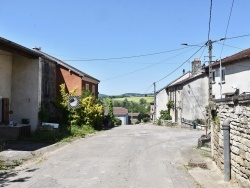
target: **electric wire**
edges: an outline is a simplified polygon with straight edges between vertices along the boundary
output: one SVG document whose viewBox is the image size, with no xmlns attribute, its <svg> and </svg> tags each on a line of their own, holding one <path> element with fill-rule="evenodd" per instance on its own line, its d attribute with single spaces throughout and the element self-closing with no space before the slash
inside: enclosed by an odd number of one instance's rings
<svg viewBox="0 0 250 188">
<path fill-rule="evenodd" d="M 205 44 L 202 46 L 193 54 L 185 61 L 175 69 L 167 75 L 159 80 L 155 82 L 157 83 L 161 81 L 166 78 L 172 74 L 181 67 L 187 62 L 196 54 L 205 46 Z"/>
<path fill-rule="evenodd" d="M 120 57 L 103 58 L 85 59 L 79 59 L 63 60 L 64 61 L 100 61 L 113 60 L 122 59 L 137 58 L 141 57 L 150 56 L 162 54 L 172 52 L 181 50 L 186 48 L 188 47 L 184 47 L 182 48 L 175 49 L 159 52 L 151 53 L 139 55 L 126 56 Z"/>
<path fill-rule="evenodd" d="M 192 48 L 184 52 L 178 54 L 162 61 L 156 63 L 152 65 L 147 66 L 140 69 L 135 70 L 121 75 L 113 77 L 107 79 L 101 80 L 102 82 L 105 81 L 111 80 L 125 76 L 135 73 L 140 71 L 154 66 L 165 62 L 176 57 L 185 53 L 194 49 L 195 48 L 197 48 L 195 47 L 193 48 Z"/>
<path fill-rule="evenodd" d="M 229 16 L 228 20 L 225 34 L 224 38 L 226 38 L 229 26 L 230 21 L 233 8 L 234 4 L 234 0 L 232 2 L 232 3 Z M 224 48 L 225 40 L 223 40 L 223 42 L 220 54 L 220 64 L 221 62 L 221 56 Z"/>
</svg>

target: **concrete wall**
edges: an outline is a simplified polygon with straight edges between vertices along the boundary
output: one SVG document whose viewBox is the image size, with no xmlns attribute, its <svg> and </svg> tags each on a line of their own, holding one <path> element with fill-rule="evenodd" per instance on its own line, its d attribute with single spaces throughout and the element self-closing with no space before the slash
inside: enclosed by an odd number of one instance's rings
<svg viewBox="0 0 250 188">
<path fill-rule="evenodd" d="M 167 110 L 167 106 L 166 105 L 168 101 L 168 96 L 166 90 L 167 89 L 164 89 L 162 90 L 158 93 L 156 95 L 156 119 L 159 119 L 160 117 L 160 111 L 163 110 Z"/>
<path fill-rule="evenodd" d="M 10 116 L 10 120 L 16 121 L 20 124 L 22 119 L 30 119 L 31 130 L 33 131 L 37 128 L 38 122 L 38 117 L 39 105 L 41 101 L 41 68 L 39 59 L 31 59 L 20 56 L 14 56 L 13 59 L 12 76 L 12 80 L 11 84 L 12 88 L 11 92 L 10 109 L 13 110 L 13 114 Z"/>
<path fill-rule="evenodd" d="M 223 66 L 221 66 L 225 68 L 225 82 L 222 83 L 222 93 L 233 92 L 235 92 L 236 88 L 238 88 L 240 93 L 245 92 L 250 92 L 250 79 L 249 81 L 250 73 L 250 61 L 248 60 L 246 61 L 234 63 Z M 213 67 L 214 70 L 215 68 L 215 74 L 216 76 L 215 81 L 212 86 L 212 92 L 214 96 L 215 94 L 215 99 L 220 99 L 220 74 L 219 67 Z"/>
<path fill-rule="evenodd" d="M 0 96 L 2 96 L 4 98 L 11 98 L 11 89 L 12 71 L 12 54 L 8 52 L 1 50 L 0 51 Z"/>
<path fill-rule="evenodd" d="M 250 95 L 245 96 L 223 99 L 215 101 L 217 108 L 217 115 L 218 116 L 214 115 L 214 119 L 212 127 L 212 154 L 215 161 L 219 168 L 222 170 L 224 169 L 223 140 L 223 132 L 221 129 L 221 125 L 224 119 L 228 118 L 231 120 L 230 127 L 230 140 L 231 170 L 231 174 L 232 178 L 236 180 L 242 187 L 246 188 L 250 188 Z"/>
<path fill-rule="evenodd" d="M 206 120 L 206 115 L 205 108 L 208 104 L 208 79 L 204 74 L 202 77 L 198 77 L 188 82 L 183 85 L 182 98 L 182 118 L 189 120 L 202 119 Z"/>
</svg>

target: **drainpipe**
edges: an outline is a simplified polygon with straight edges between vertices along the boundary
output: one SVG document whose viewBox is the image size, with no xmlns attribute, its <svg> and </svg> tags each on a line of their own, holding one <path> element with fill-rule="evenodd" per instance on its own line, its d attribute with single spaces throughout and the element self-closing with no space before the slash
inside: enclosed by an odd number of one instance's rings
<svg viewBox="0 0 250 188">
<path fill-rule="evenodd" d="M 224 141 L 224 181 L 230 181 L 231 177 L 231 171 L 230 154 L 230 118 L 229 120 L 228 118 L 224 120 L 222 124 L 223 135 Z"/>
</svg>

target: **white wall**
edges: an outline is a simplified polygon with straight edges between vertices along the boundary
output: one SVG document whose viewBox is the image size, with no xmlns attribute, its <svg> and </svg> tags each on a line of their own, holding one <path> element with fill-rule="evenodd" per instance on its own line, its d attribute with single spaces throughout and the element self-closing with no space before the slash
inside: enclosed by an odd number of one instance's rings
<svg viewBox="0 0 250 188">
<path fill-rule="evenodd" d="M 11 89 L 12 65 L 12 54 L 2 50 L 0 50 L 0 96 L 2 96 L 4 98 L 11 98 Z"/>
<path fill-rule="evenodd" d="M 41 76 L 39 72 L 40 68 L 40 63 L 39 59 L 31 59 L 19 56 L 14 56 L 13 59 L 12 83 L 11 104 L 10 106 L 13 111 L 13 115 L 11 115 L 10 119 L 20 123 L 22 119 L 30 119 L 31 129 L 33 132 L 37 128 L 38 122 L 38 112 L 41 99 L 41 93 L 40 95 L 41 87 Z"/>
<path fill-rule="evenodd" d="M 249 59 L 247 62 L 245 59 L 245 61 L 237 63 L 227 65 L 221 67 L 225 67 L 225 83 L 222 83 L 222 93 L 235 92 L 235 91 L 236 86 L 239 90 L 240 95 L 243 92 L 250 92 L 250 63 Z M 216 99 L 219 99 L 220 97 L 220 74 L 219 67 L 214 68 L 216 71 L 216 76 L 215 81 L 212 86 L 212 92 Z M 223 99 L 226 96 L 222 96 Z"/>
<path fill-rule="evenodd" d="M 168 101 L 168 96 L 166 90 L 167 89 L 164 89 L 162 90 L 158 93 L 156 95 L 156 119 L 159 119 L 160 115 L 160 111 L 163 110 L 167 110 L 167 106 L 166 105 Z"/>
<path fill-rule="evenodd" d="M 121 126 L 122 125 L 128 125 L 128 115 L 124 115 L 126 116 L 114 116 L 117 118 L 121 120 L 122 122 Z"/>
<path fill-rule="evenodd" d="M 182 98 L 182 118 L 189 120 L 202 119 L 206 120 L 206 115 L 205 108 L 208 104 L 208 77 L 204 76 L 191 81 L 190 82 L 183 85 Z"/>
</svg>

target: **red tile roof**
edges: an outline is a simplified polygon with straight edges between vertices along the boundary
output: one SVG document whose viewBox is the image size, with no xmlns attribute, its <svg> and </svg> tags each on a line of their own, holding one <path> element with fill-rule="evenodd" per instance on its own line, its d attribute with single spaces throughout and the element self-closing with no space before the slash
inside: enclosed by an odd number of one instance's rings
<svg viewBox="0 0 250 188">
<path fill-rule="evenodd" d="M 222 64 L 224 64 L 234 62 L 243 60 L 248 59 L 250 58 L 250 48 L 247 49 L 242 51 L 228 57 L 224 58 L 221 60 Z M 213 62 L 212 66 L 216 66 L 220 64 L 220 62 L 218 61 L 214 63 Z"/>
</svg>

